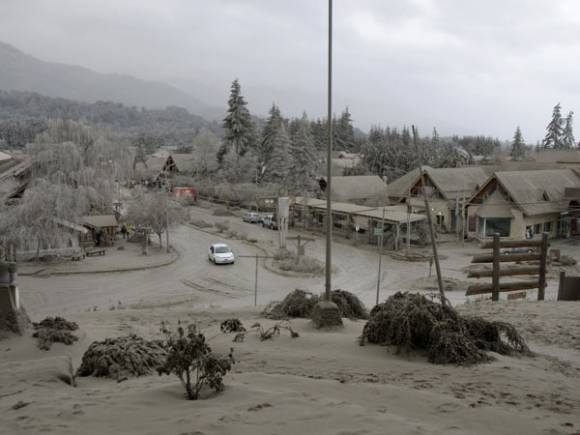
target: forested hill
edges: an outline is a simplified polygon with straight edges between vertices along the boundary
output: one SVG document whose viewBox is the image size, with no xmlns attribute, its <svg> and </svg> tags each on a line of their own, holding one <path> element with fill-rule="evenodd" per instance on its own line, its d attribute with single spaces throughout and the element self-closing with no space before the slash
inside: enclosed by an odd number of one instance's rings
<svg viewBox="0 0 580 435">
<path fill-rule="evenodd" d="M 0 141 L 11 147 L 23 146 L 33 136 L 31 130 L 42 130 L 42 123 L 49 119 L 67 119 L 98 127 L 102 127 L 125 136 L 132 136 L 143 134 L 160 139 L 163 143 L 179 145 L 189 144 L 196 131 L 206 127 L 221 136 L 221 122 L 210 122 L 179 107 L 168 107 L 164 109 L 150 109 L 131 107 L 118 103 L 100 101 L 93 103 L 79 102 L 61 98 L 53 98 L 30 92 L 8 91 L 0 91 Z"/>
<path fill-rule="evenodd" d="M 182 107 L 207 119 L 216 119 L 221 116 L 221 110 L 210 106 L 199 100 L 190 94 L 165 83 L 142 80 L 128 75 L 112 74 L 103 74 L 82 67 L 44 61 L 31 56 L 7 44 L 0 42 L 0 89 L 34 92 L 53 97 L 59 97 L 91 103 L 98 101 L 113 101 L 133 106 L 159 109 L 168 106 L 177 106 Z"/>
</svg>

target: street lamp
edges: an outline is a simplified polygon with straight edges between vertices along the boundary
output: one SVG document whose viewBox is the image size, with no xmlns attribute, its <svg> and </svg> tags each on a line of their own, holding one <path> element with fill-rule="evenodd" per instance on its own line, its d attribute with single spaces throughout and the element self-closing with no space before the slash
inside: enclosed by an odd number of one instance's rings
<svg viewBox="0 0 580 435">
<path fill-rule="evenodd" d="M 326 213 L 326 239 L 325 288 L 325 298 L 316 305 L 313 311 L 312 319 L 316 327 L 330 327 L 342 325 L 341 315 L 337 305 L 331 301 L 332 245 L 332 218 L 331 195 L 332 175 L 331 171 L 332 167 L 332 143 L 333 139 L 332 124 L 332 0 L 328 0 L 328 93 L 327 132 L 328 136 L 327 151 L 327 162 L 326 192 L 327 196 Z"/>
</svg>

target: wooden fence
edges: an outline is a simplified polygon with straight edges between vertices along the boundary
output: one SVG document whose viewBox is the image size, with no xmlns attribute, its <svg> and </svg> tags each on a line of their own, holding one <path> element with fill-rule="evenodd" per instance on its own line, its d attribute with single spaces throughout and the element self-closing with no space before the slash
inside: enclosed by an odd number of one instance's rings
<svg viewBox="0 0 580 435">
<path fill-rule="evenodd" d="M 541 240 L 501 241 L 499 234 L 495 234 L 492 242 L 484 242 L 480 247 L 484 249 L 492 249 L 492 254 L 475 255 L 471 263 L 492 263 L 492 270 L 468 271 L 468 278 L 475 278 L 492 277 L 492 284 L 474 284 L 468 287 L 466 296 L 470 296 L 491 293 L 493 302 L 499 300 L 499 292 L 509 292 L 519 290 L 538 289 L 538 300 L 544 300 L 546 283 L 546 269 L 548 244 L 548 234 L 543 232 Z M 511 282 L 500 282 L 500 277 L 513 276 L 525 276 L 530 276 L 530 279 Z M 510 262 L 538 262 L 538 264 L 530 264 L 506 268 L 501 268 L 500 264 Z M 521 248 L 531 251 L 524 253 L 514 252 L 502 253 L 502 249 L 513 249 Z"/>
</svg>

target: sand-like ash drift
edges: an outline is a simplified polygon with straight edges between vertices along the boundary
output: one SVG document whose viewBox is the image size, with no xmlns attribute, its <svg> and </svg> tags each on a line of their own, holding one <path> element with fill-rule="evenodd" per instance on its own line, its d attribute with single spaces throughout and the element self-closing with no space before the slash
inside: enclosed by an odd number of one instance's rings
<svg viewBox="0 0 580 435">
<path fill-rule="evenodd" d="M 479 317 L 463 317 L 450 305 L 436 302 L 420 294 L 398 292 L 383 303 L 376 306 L 371 310 L 370 317 L 362 332 L 361 345 L 366 342 L 384 345 L 396 346 L 398 352 L 426 352 L 430 362 L 437 364 L 447 364 L 468 365 L 491 361 L 493 357 L 486 352 L 494 352 L 504 355 L 532 355 L 524 340 L 513 326 L 507 322 L 489 321 Z"/>
</svg>

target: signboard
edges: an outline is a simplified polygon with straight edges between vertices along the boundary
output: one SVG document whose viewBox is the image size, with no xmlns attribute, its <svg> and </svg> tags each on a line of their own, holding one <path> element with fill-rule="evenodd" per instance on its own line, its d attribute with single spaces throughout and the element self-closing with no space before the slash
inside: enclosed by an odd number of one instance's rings
<svg viewBox="0 0 580 435">
<path fill-rule="evenodd" d="M 374 236 L 382 236 L 383 234 L 383 229 L 378 227 L 374 228 L 373 232 Z"/>
</svg>

